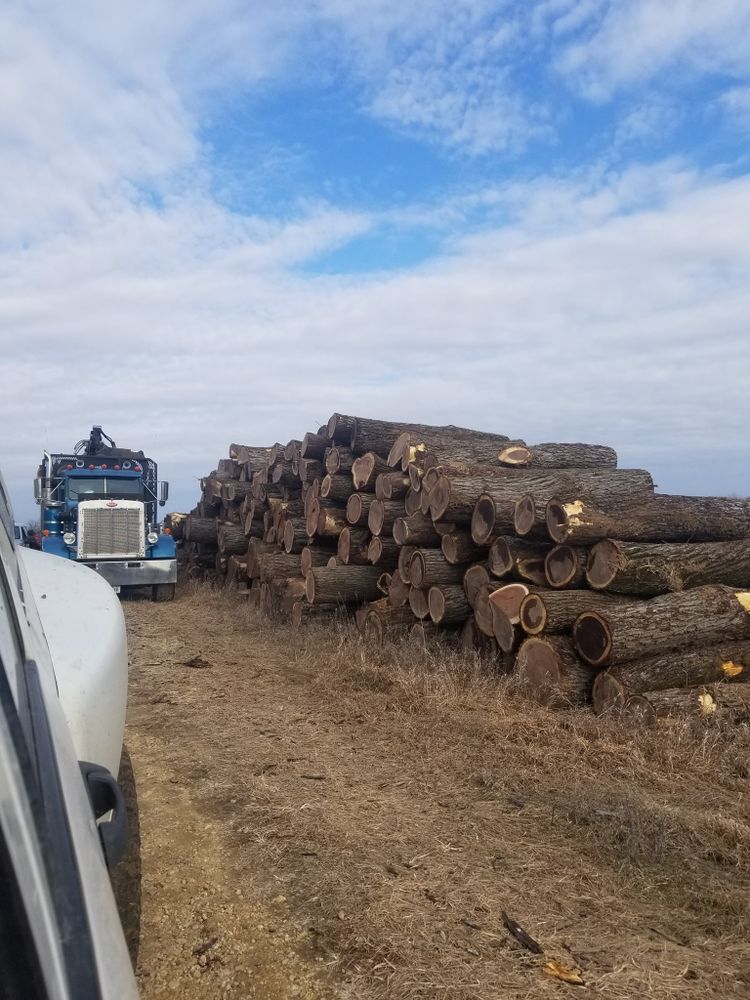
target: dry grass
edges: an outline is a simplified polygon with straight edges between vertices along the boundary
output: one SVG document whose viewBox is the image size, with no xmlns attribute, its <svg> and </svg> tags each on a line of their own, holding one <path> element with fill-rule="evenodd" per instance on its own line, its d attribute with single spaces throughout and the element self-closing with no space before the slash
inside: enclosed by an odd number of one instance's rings
<svg viewBox="0 0 750 1000">
<path fill-rule="evenodd" d="M 589 991 L 609 998 L 746 996 L 750 990 L 750 817 L 747 804 L 750 729 L 696 721 L 636 730 L 581 710 L 552 713 L 529 702 L 485 660 L 441 645 L 420 649 L 411 642 L 369 648 L 346 621 L 292 631 L 250 614 L 240 600 L 193 586 L 174 606 L 183 638 L 189 629 L 193 648 L 217 664 L 181 695 L 177 724 L 200 753 L 201 768 L 185 772 L 207 809 L 226 820 L 232 864 L 282 889 L 314 952 L 343 977 L 351 996 L 472 1000 L 543 995 L 566 988 L 540 971 L 547 957 L 581 968 Z M 501 926 L 504 909 L 545 947 L 545 960 L 522 951 Z M 227 686 L 232 698 L 212 698 L 214 685 Z"/>
</svg>

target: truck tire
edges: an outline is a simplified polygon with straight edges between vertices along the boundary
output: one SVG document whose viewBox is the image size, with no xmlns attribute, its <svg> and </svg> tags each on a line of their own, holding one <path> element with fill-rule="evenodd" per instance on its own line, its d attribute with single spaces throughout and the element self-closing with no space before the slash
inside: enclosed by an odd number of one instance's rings
<svg viewBox="0 0 750 1000">
<path fill-rule="evenodd" d="M 176 585 L 173 583 L 167 583 L 165 584 L 156 584 L 152 586 L 152 598 L 154 602 L 166 602 L 174 600 Z"/>
</svg>

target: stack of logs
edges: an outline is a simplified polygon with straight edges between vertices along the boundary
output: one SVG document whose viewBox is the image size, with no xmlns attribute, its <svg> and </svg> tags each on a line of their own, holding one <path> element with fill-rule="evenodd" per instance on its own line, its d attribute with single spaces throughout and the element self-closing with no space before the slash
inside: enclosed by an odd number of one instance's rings
<svg viewBox="0 0 750 1000">
<path fill-rule="evenodd" d="M 649 472 L 619 468 L 612 448 L 588 444 L 528 444 L 499 435 L 456 427 L 396 423 L 336 414 L 324 426 L 284 445 L 253 447 L 233 444 L 215 472 L 201 481 L 202 497 L 195 511 L 172 527 L 188 553 L 189 573 L 222 578 L 267 614 L 290 616 L 296 628 L 307 619 L 352 611 L 362 632 L 376 643 L 410 634 L 451 636 L 484 654 L 538 700 L 553 706 L 591 703 L 597 713 L 614 712 L 645 720 L 683 712 L 738 717 L 750 713 L 750 685 L 737 684 L 750 674 L 750 500 L 657 495 Z"/>
</svg>

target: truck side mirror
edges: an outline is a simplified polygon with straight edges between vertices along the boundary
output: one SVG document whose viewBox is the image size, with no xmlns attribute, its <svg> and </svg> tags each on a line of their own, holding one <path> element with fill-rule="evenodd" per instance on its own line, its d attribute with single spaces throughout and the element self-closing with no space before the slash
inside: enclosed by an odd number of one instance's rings
<svg viewBox="0 0 750 1000">
<path fill-rule="evenodd" d="M 166 480 L 159 483 L 159 503 L 162 507 L 165 505 L 169 495 L 169 484 Z"/>
</svg>

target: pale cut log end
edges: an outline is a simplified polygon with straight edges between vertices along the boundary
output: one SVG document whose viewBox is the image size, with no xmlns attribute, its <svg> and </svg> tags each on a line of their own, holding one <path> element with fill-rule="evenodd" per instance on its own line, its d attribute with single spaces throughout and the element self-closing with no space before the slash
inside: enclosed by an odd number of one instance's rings
<svg viewBox="0 0 750 1000">
<path fill-rule="evenodd" d="M 396 468 L 403 463 L 404 455 L 409 453 L 410 440 L 410 436 L 408 432 L 402 432 L 397 438 L 391 447 L 386 460 L 388 465 L 392 468 Z"/>
<path fill-rule="evenodd" d="M 445 615 L 446 605 L 445 597 L 442 591 L 439 587 L 431 587 L 428 592 L 428 596 L 427 600 L 430 618 L 435 624 L 439 624 Z"/>
<path fill-rule="evenodd" d="M 617 574 L 619 563 L 619 554 L 616 545 L 608 540 L 604 540 L 594 545 L 590 553 L 586 573 L 586 579 L 591 587 L 598 590 L 605 589 L 611 584 Z"/>
<path fill-rule="evenodd" d="M 350 525 L 355 525 L 359 523 L 363 513 L 362 497 L 357 493 L 354 493 L 348 498 L 346 506 L 346 519 Z"/>
<path fill-rule="evenodd" d="M 495 604 L 491 604 L 490 607 L 494 637 L 501 650 L 506 653 L 511 652 L 515 644 L 516 631 L 509 617 Z"/>
<path fill-rule="evenodd" d="M 512 446 L 498 451 L 497 457 L 499 462 L 503 465 L 514 467 L 522 467 L 527 466 L 531 462 L 532 454 L 528 448 L 520 446 Z"/>
<path fill-rule="evenodd" d="M 348 564 L 351 554 L 351 528 L 347 527 L 341 531 L 337 541 L 337 555 L 343 564 Z"/>
<path fill-rule="evenodd" d="M 314 604 L 315 598 L 315 583 L 314 572 L 310 569 L 305 578 L 305 596 L 309 604 Z"/>
<path fill-rule="evenodd" d="M 411 488 L 416 492 L 420 491 L 422 487 L 423 470 L 422 470 L 414 463 L 410 463 L 408 467 L 408 474 Z"/>
<path fill-rule="evenodd" d="M 481 563 L 476 563 L 469 567 L 463 575 L 463 586 L 465 595 L 470 606 L 475 607 L 477 598 L 480 591 L 484 586 L 488 586 L 490 578 L 487 570 Z"/>
<path fill-rule="evenodd" d="M 428 599 L 428 593 L 421 589 L 411 587 L 409 591 L 408 602 L 411 609 L 416 618 L 422 620 L 426 618 L 430 615 L 430 607 Z"/>
<path fill-rule="evenodd" d="M 543 632 L 545 628 L 547 619 L 547 611 L 542 597 L 537 594 L 528 594 L 523 600 L 520 607 L 519 612 L 520 625 L 526 633 L 532 636 L 537 635 Z"/>
<path fill-rule="evenodd" d="M 592 611 L 582 613 L 576 620 L 573 629 L 573 637 L 580 656 L 590 665 L 595 667 L 606 666 L 612 654 L 612 640 L 608 625 L 600 615 Z"/>
<path fill-rule="evenodd" d="M 376 565 L 382 557 L 383 551 L 383 541 L 379 536 L 375 536 L 370 541 L 368 546 L 367 555 L 368 560 L 371 564 Z"/>
<path fill-rule="evenodd" d="M 613 715 L 618 716 L 622 714 L 628 697 L 628 693 L 622 683 L 607 671 L 602 671 L 595 677 L 592 693 L 592 703 L 595 714 L 600 715 Z"/>
<path fill-rule="evenodd" d="M 516 502 L 514 510 L 514 527 L 517 535 L 523 537 L 529 534 L 535 526 L 536 522 L 536 502 L 534 498 L 531 494 L 526 494 Z"/>
<path fill-rule="evenodd" d="M 392 531 L 392 535 L 397 544 L 401 546 L 405 546 L 408 538 L 408 525 L 405 518 L 397 518 L 394 523 Z"/>
<path fill-rule="evenodd" d="M 473 510 L 471 522 L 471 535 L 474 542 L 478 545 L 485 545 L 493 538 L 496 520 L 496 512 L 494 500 L 489 494 L 483 494 L 478 500 Z"/>
<path fill-rule="evenodd" d="M 518 624 L 520 619 L 520 607 L 524 599 L 529 593 L 529 588 L 523 583 L 511 583 L 496 589 L 489 596 L 490 604 L 499 608 L 509 619 L 512 624 Z"/>
<path fill-rule="evenodd" d="M 450 483 L 446 476 L 440 476 L 435 484 L 428 493 L 423 489 L 422 492 L 423 501 L 422 506 L 422 512 L 426 514 L 430 513 L 434 521 L 438 521 L 442 519 L 448 508 L 450 501 Z M 428 504 L 428 510 L 424 509 L 425 503 Z"/>
<path fill-rule="evenodd" d="M 291 553 L 294 546 L 294 537 L 295 533 L 294 529 L 294 525 L 292 521 L 288 520 L 284 527 L 283 541 L 284 547 L 287 553 Z"/>
<path fill-rule="evenodd" d="M 425 562 L 421 552 L 417 551 L 413 553 L 408 565 L 409 581 L 413 587 L 421 588 L 423 586 L 426 572 Z"/>
<path fill-rule="evenodd" d="M 385 572 L 378 577 L 377 584 L 378 590 L 386 596 L 389 596 L 392 580 L 392 574 Z"/>
<path fill-rule="evenodd" d="M 555 649 L 541 638 L 531 637 L 523 642 L 517 658 L 516 669 L 519 682 L 528 695 L 543 704 L 555 702 L 559 697 L 561 678 L 560 663 Z"/>
<path fill-rule="evenodd" d="M 368 527 L 371 533 L 376 536 L 380 535 L 383 528 L 385 517 L 385 509 L 382 501 L 374 500 L 371 504 L 368 513 Z"/>
</svg>

